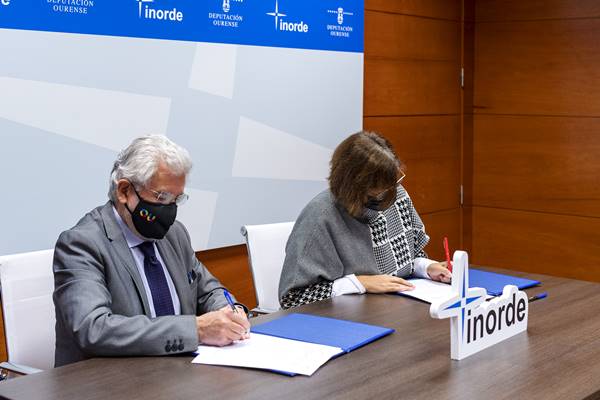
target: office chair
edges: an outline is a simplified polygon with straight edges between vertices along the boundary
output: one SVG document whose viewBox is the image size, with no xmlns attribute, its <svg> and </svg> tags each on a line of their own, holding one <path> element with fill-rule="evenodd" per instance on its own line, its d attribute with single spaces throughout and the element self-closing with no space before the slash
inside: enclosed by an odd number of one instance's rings
<svg viewBox="0 0 600 400">
<path fill-rule="evenodd" d="M 55 335 L 55 311 L 52 296 L 54 288 L 53 271 L 52 267 L 54 250 L 44 250 L 0 257 L 0 283 L 5 332 L 8 356 L 8 362 L 0 363 L 0 367 L 25 374 L 35 373 L 54 367 Z"/>
<path fill-rule="evenodd" d="M 279 281 L 285 256 L 285 247 L 295 222 L 287 222 L 285 223 L 280 223 L 257 225 L 247 225 L 242 227 L 242 234 L 245 236 L 249 259 L 258 305 L 253 311 L 264 313 L 269 313 L 277 311 L 281 308 L 278 296 Z"/>
</svg>

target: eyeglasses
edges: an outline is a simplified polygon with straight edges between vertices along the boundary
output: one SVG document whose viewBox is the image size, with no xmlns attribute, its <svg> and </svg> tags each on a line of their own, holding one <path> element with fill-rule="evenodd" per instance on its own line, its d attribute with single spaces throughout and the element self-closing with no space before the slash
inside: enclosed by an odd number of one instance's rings
<svg viewBox="0 0 600 400">
<path fill-rule="evenodd" d="M 396 182 L 394 186 L 394 187 L 388 189 L 380 193 L 376 196 L 373 196 L 372 199 L 376 201 L 383 201 L 386 197 L 389 192 L 396 189 L 396 188 L 406 176 L 404 172 L 400 171 L 401 176 L 400 177 Z"/>
<path fill-rule="evenodd" d="M 396 185 L 400 184 L 403 179 L 405 178 L 406 174 L 401 170 L 400 169 L 400 174 L 401 174 L 400 178 L 396 181 Z"/>
<path fill-rule="evenodd" d="M 178 206 L 182 205 L 189 199 L 189 195 L 185 193 L 182 193 L 178 195 L 175 195 L 169 192 L 157 191 L 147 188 L 138 187 L 136 190 L 136 185 L 132 185 L 136 191 L 136 192 L 141 189 L 145 190 L 153 194 L 157 203 L 164 204 L 170 204 L 174 203 Z"/>
<path fill-rule="evenodd" d="M 175 195 L 169 192 L 156 191 L 148 188 L 144 188 L 148 191 L 152 193 L 155 197 L 158 203 L 167 204 L 175 203 L 179 206 L 183 205 L 189 198 L 189 195 L 185 193 L 182 193 L 178 195 Z"/>
</svg>

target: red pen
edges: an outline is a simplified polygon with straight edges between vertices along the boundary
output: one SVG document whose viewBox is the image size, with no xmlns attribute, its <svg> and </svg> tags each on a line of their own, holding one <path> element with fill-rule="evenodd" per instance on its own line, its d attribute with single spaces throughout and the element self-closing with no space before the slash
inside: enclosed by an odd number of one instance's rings
<svg viewBox="0 0 600 400">
<path fill-rule="evenodd" d="M 447 268 L 451 273 L 452 271 L 452 262 L 450 258 L 448 241 L 447 237 L 444 237 L 443 242 L 445 253 L 447 264 Z"/>
</svg>

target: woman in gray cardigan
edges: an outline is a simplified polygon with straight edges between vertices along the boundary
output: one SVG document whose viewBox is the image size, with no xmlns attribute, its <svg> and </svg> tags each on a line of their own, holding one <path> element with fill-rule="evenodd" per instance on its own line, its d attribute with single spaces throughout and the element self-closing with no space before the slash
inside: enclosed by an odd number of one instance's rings
<svg viewBox="0 0 600 400">
<path fill-rule="evenodd" d="M 444 264 L 428 259 L 424 250 L 429 238 L 408 194 L 400 183 L 404 177 L 401 164 L 388 141 L 377 134 L 363 131 L 350 136 L 337 147 L 332 157 L 329 181 L 330 189 L 321 193 L 308 203 L 299 216 L 286 246 L 286 254 L 279 287 L 280 303 L 284 309 L 344 294 L 357 293 L 378 293 L 395 292 L 413 289 L 413 285 L 402 278 L 412 276 L 447 282 L 451 281 L 451 274 Z"/>
</svg>

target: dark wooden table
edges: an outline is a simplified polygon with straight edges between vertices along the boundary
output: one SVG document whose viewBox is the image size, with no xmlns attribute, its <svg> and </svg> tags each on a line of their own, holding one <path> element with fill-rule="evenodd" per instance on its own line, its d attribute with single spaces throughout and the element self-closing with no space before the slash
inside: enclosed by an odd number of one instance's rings
<svg viewBox="0 0 600 400">
<path fill-rule="evenodd" d="M 302 312 L 382 325 L 396 329 L 395 333 L 325 364 L 311 377 L 288 377 L 264 371 L 227 367 L 192 365 L 190 355 L 182 356 L 135 358 L 97 358 L 37 374 L 0 383 L 0 395 L 13 399 L 267 399 L 495 399 L 600 399 L 600 285 L 588 282 L 507 271 L 511 274 L 538 279 L 544 286 L 527 290 L 530 295 L 548 290 L 548 298 L 530 304 L 529 330 L 459 362 L 450 360 L 449 320 L 435 320 L 428 317 L 429 305 L 412 299 L 391 295 L 356 295 L 344 296 L 298 308 L 293 312 Z M 275 318 L 284 312 L 253 318 L 253 324 Z"/>
</svg>

